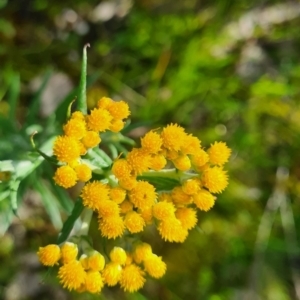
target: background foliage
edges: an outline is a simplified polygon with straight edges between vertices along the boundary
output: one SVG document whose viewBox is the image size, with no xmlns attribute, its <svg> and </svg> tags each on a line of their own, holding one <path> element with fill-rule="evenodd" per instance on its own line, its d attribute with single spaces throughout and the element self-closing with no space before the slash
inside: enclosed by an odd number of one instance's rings
<svg viewBox="0 0 300 300">
<path fill-rule="evenodd" d="M 300 4 L 296 1 L 197 1 L 144 0 L 133 2 L 129 0 L 101 1 L 54 1 L 36 0 L 30 1 L 0 0 L 0 54 L 1 62 L 0 85 L 0 160 L 14 160 L 14 165 L 0 165 L 2 171 L 6 171 L 10 185 L 4 180 L 0 186 L 0 262 L 0 299 L 212 299 L 300 299 L 299 249 L 298 234 L 300 227 L 299 183 L 300 171 L 300 76 L 299 49 Z M 116 288 L 104 291 L 100 296 L 70 295 L 61 290 L 53 275 L 46 276 L 36 260 L 35 251 L 39 246 L 54 242 L 63 222 L 73 206 L 72 196 L 76 191 L 67 194 L 47 180 L 54 172 L 49 163 L 38 160 L 38 155 L 32 152 L 29 137 L 37 129 L 36 143 L 47 152 L 51 146 L 51 137 L 59 133 L 68 104 L 75 94 L 80 74 L 82 48 L 88 41 L 91 45 L 88 54 L 88 104 L 90 109 L 100 97 L 106 95 L 129 102 L 132 112 L 132 124 L 138 124 L 127 134 L 136 139 L 149 128 L 156 128 L 172 122 L 178 123 L 200 138 L 206 148 L 215 140 L 226 141 L 234 151 L 229 164 L 230 184 L 211 212 L 199 214 L 199 228 L 195 229 L 183 245 L 164 243 L 152 232 L 145 233 L 144 239 L 154 244 L 155 252 L 163 256 L 168 266 L 167 275 L 158 282 L 150 280 L 140 294 L 124 294 Z M 18 194 L 9 198 L 8 191 L 14 191 L 19 186 Z M 18 173 L 15 178 L 9 178 L 11 169 Z M 98 235 L 96 225 L 90 229 L 94 236 Z M 38 284 L 44 278 L 46 284 Z"/>
</svg>

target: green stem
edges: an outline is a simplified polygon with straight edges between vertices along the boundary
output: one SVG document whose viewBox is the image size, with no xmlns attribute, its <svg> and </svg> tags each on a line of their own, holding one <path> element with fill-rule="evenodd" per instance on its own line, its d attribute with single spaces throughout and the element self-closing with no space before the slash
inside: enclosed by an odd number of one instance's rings
<svg viewBox="0 0 300 300">
<path fill-rule="evenodd" d="M 90 46 L 89 44 L 86 44 L 83 49 L 83 57 L 82 62 L 81 75 L 79 89 L 78 106 L 78 110 L 85 114 L 87 113 L 87 109 L 86 92 L 86 86 L 87 66 L 87 47 L 91 47 Z"/>
</svg>

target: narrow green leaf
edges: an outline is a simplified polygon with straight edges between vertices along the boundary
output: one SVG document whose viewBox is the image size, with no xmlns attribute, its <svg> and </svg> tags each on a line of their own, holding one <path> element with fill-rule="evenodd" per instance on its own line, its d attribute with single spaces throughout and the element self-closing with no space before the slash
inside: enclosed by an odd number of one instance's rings
<svg viewBox="0 0 300 300">
<path fill-rule="evenodd" d="M 180 185 L 180 182 L 177 180 L 172 178 L 162 177 L 143 176 L 138 176 L 138 179 L 147 181 L 153 185 L 154 185 L 157 191 L 170 191 L 175 187 Z"/>
<path fill-rule="evenodd" d="M 102 150 L 98 148 L 93 148 L 88 151 L 86 155 L 86 158 L 88 158 L 90 162 L 90 164 L 101 169 L 110 166 L 112 163 L 112 161 L 110 157 Z"/>
<path fill-rule="evenodd" d="M 61 229 L 62 227 L 62 221 L 58 204 L 56 199 L 47 186 L 43 184 L 39 181 L 35 181 L 33 187 L 40 193 L 41 197 L 41 199 L 48 214 L 53 224 L 56 229 Z"/>
<path fill-rule="evenodd" d="M 82 67 L 81 71 L 81 75 L 79 88 L 78 105 L 78 110 L 85 114 L 87 113 L 86 91 L 86 86 L 87 66 L 87 47 L 91 47 L 90 46 L 89 44 L 86 44 L 83 49 Z"/>
<path fill-rule="evenodd" d="M 49 182 L 51 186 L 51 192 L 53 192 L 57 199 L 64 212 L 68 214 L 71 214 L 74 204 L 72 200 L 66 190 L 62 188 L 55 184 L 54 180 L 49 180 Z M 48 178 L 53 178 L 54 174 L 53 168 L 49 167 L 45 167 L 44 170 L 45 174 L 47 177 Z"/>
<path fill-rule="evenodd" d="M 75 205 L 71 214 L 68 218 L 63 225 L 62 231 L 61 232 L 58 238 L 57 243 L 58 244 L 60 244 L 64 242 L 68 237 L 73 227 L 76 220 L 78 219 L 82 212 L 84 208 L 81 199 L 78 199 L 75 204 Z"/>
<path fill-rule="evenodd" d="M 115 159 L 119 156 L 119 153 L 115 145 L 113 144 L 108 144 L 108 147 L 111 153 L 112 158 Z"/>
<path fill-rule="evenodd" d="M 17 215 L 18 202 L 17 201 L 17 194 L 20 183 L 20 180 L 12 180 L 11 179 L 9 188 L 10 192 L 10 202 L 12 210 L 15 215 Z"/>
</svg>

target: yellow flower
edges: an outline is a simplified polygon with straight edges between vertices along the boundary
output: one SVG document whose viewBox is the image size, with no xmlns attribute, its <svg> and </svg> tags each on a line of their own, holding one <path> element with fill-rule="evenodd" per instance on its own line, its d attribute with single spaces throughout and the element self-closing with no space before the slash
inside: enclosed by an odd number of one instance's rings
<svg viewBox="0 0 300 300">
<path fill-rule="evenodd" d="M 74 138 L 79 140 L 84 137 L 84 136 L 86 133 L 86 125 L 85 121 L 79 118 L 71 118 L 63 127 L 64 132 L 66 136 L 74 137 Z"/>
<path fill-rule="evenodd" d="M 130 112 L 129 107 L 127 103 L 123 101 L 116 101 L 118 102 L 112 101 L 108 107 L 106 108 L 113 117 L 115 119 L 121 119 L 119 120 L 126 118 L 130 115 Z"/>
<path fill-rule="evenodd" d="M 109 286 L 115 286 L 119 281 L 121 277 L 122 269 L 121 265 L 117 263 L 112 262 L 107 264 L 102 272 L 102 276 L 105 283 Z"/>
<path fill-rule="evenodd" d="M 109 200 L 108 194 L 109 192 L 107 185 L 102 183 L 98 181 L 94 181 L 86 184 L 83 188 L 81 194 L 82 200 L 83 198 L 83 203 L 85 206 L 94 210 L 98 210 L 100 206 L 100 202 L 105 200 Z"/>
<path fill-rule="evenodd" d="M 110 200 L 102 200 L 102 198 L 98 205 L 98 207 L 99 215 L 104 218 L 110 217 L 113 216 L 119 216 L 120 210 L 118 204 Z"/>
<path fill-rule="evenodd" d="M 126 265 L 122 271 L 121 276 L 120 282 L 120 286 L 126 291 L 130 292 L 134 292 L 142 288 L 146 280 L 145 280 L 144 276 L 145 272 L 141 270 L 141 268 L 134 264 L 129 264 L 131 265 Z"/>
<path fill-rule="evenodd" d="M 171 193 L 170 193 L 162 192 L 164 193 L 160 193 L 159 196 L 159 201 L 161 202 L 165 201 L 166 202 L 173 202 Z"/>
<path fill-rule="evenodd" d="M 230 156 L 231 152 L 231 151 L 224 142 L 215 142 L 208 150 L 209 159 L 212 164 L 221 166 L 222 165 L 227 162 Z"/>
<path fill-rule="evenodd" d="M 152 155 L 151 158 L 150 165 L 149 167 L 154 170 L 157 171 L 161 170 L 162 169 L 166 166 L 167 162 L 167 161 L 164 155 L 160 154 L 156 154 L 158 155 Z"/>
<path fill-rule="evenodd" d="M 119 182 L 118 182 L 120 186 L 126 190 L 132 190 L 137 184 L 137 182 L 136 177 L 132 176 L 128 177 L 124 177 L 121 179 L 119 179 Z"/>
<path fill-rule="evenodd" d="M 57 169 L 53 178 L 56 184 L 66 189 L 72 187 L 76 184 L 78 178 L 76 172 L 70 166 L 66 165 L 64 166 L 62 166 Z"/>
<path fill-rule="evenodd" d="M 228 183 L 228 177 L 225 171 L 222 169 L 218 167 L 212 167 L 214 168 L 210 168 L 206 169 L 203 173 L 202 180 L 204 186 L 212 193 L 220 193 L 227 187 Z"/>
<path fill-rule="evenodd" d="M 111 200 L 118 204 L 122 203 L 125 200 L 126 196 L 126 190 L 123 189 L 123 188 L 116 186 L 118 187 L 115 187 L 111 188 L 109 192 L 109 196 Z"/>
<path fill-rule="evenodd" d="M 171 194 L 173 201 L 175 204 L 179 204 L 183 205 L 190 204 L 192 201 L 192 197 L 184 192 L 181 186 L 179 186 L 174 188 L 173 189 L 171 193 Z"/>
<path fill-rule="evenodd" d="M 92 176 L 92 172 L 89 166 L 85 164 L 81 164 L 77 166 L 74 169 L 77 175 L 78 180 L 85 182 L 89 181 L 90 180 Z"/>
<path fill-rule="evenodd" d="M 146 181 L 138 181 L 135 187 L 129 192 L 129 196 L 130 200 L 134 205 L 136 207 L 142 210 L 152 206 L 153 205 L 155 201 L 157 196 L 155 191 L 155 187 L 148 182 Z"/>
<path fill-rule="evenodd" d="M 87 131 L 85 135 L 82 139 L 81 141 L 84 146 L 88 149 L 88 148 L 92 148 L 100 144 L 101 140 L 101 139 L 98 132 L 94 131 Z"/>
<path fill-rule="evenodd" d="M 104 285 L 102 278 L 99 272 L 95 271 L 88 271 L 86 275 L 85 283 L 85 287 L 86 291 L 87 291 L 94 294 L 99 293 L 100 293 Z"/>
<path fill-rule="evenodd" d="M 68 242 L 65 242 L 61 247 L 61 260 L 63 264 L 66 264 L 71 262 L 75 260 L 76 260 L 78 252 L 78 248 L 76 244 Z"/>
<path fill-rule="evenodd" d="M 152 224 L 153 220 L 153 216 L 152 207 L 148 207 L 148 208 L 141 210 L 138 211 L 143 219 L 144 219 L 145 223 L 145 224 L 149 225 Z"/>
<path fill-rule="evenodd" d="M 93 252 L 87 259 L 87 263 L 88 269 L 89 269 L 93 271 L 102 271 L 104 268 L 105 264 L 105 260 L 103 255 L 102 255 L 97 251 L 93 251 Z"/>
<path fill-rule="evenodd" d="M 165 221 L 161 221 L 158 227 L 159 234 L 160 234 L 162 238 L 166 241 L 173 242 L 184 242 L 188 234 L 188 231 L 182 227 L 181 222 L 176 218 L 169 218 L 169 219 Z"/>
<path fill-rule="evenodd" d="M 80 156 L 82 156 L 86 154 L 87 152 L 87 150 L 83 143 L 80 141 L 78 141 L 80 149 Z"/>
<path fill-rule="evenodd" d="M 197 194 L 193 196 L 194 202 L 197 207 L 201 210 L 203 211 L 207 211 L 211 209 L 214 206 L 215 202 L 215 198 L 212 194 L 207 191 L 203 189 L 201 189 Z"/>
<path fill-rule="evenodd" d="M 98 102 L 97 104 L 98 108 L 100 108 L 107 109 L 113 101 L 111 98 L 106 97 L 102 97 Z"/>
<path fill-rule="evenodd" d="M 130 211 L 132 212 L 128 212 L 125 217 L 124 223 L 127 229 L 132 233 L 137 233 L 142 231 L 145 225 L 145 221 L 144 220 L 140 214 L 134 211 Z"/>
<path fill-rule="evenodd" d="M 197 222 L 197 214 L 195 210 L 191 208 L 183 207 L 177 209 L 175 214 L 177 219 L 181 222 L 182 227 L 186 230 L 189 230 L 196 226 Z"/>
<path fill-rule="evenodd" d="M 152 254 L 152 250 L 151 245 L 150 245 L 147 243 L 139 243 L 135 248 L 133 254 L 134 261 L 139 264 L 148 259 Z"/>
<path fill-rule="evenodd" d="M 207 153 L 202 149 L 199 149 L 195 154 L 191 156 L 191 160 L 193 165 L 194 165 L 196 169 L 198 169 L 203 166 L 209 161 L 209 157 Z"/>
<path fill-rule="evenodd" d="M 118 216 L 112 216 L 104 219 L 100 219 L 99 222 L 99 229 L 101 232 L 102 236 L 106 237 L 109 239 L 113 238 L 114 239 L 118 237 L 122 236 L 125 229 L 124 221 L 123 221 L 122 217 Z"/>
<path fill-rule="evenodd" d="M 128 251 L 126 254 L 127 255 L 125 265 L 129 265 L 133 263 L 133 259 L 132 254 L 131 255 Z"/>
<path fill-rule="evenodd" d="M 58 245 L 52 244 L 50 244 L 44 247 L 40 247 L 38 252 L 37 253 L 38 256 L 41 263 L 46 266 L 52 266 L 58 263 L 59 260 L 61 255 L 60 248 Z"/>
<path fill-rule="evenodd" d="M 87 115 L 86 120 L 87 118 L 87 125 L 89 129 L 90 130 L 99 132 L 103 132 L 107 130 L 111 124 L 112 118 L 111 114 L 105 109 L 101 108 L 96 108 L 91 111 L 90 115 Z"/>
<path fill-rule="evenodd" d="M 137 174 L 141 174 L 149 169 L 151 156 L 147 153 L 141 148 L 134 148 L 128 153 L 127 157 L 127 161 L 132 168 L 136 173 Z"/>
<path fill-rule="evenodd" d="M 163 201 L 156 203 L 153 207 L 153 214 L 156 219 L 161 220 L 166 220 L 169 218 L 174 218 L 175 214 L 175 207 L 173 203 L 171 202 L 167 202 Z"/>
<path fill-rule="evenodd" d="M 125 159 L 118 159 L 114 161 L 112 168 L 112 172 L 115 177 L 119 179 L 126 178 L 132 176 L 131 171 L 132 173 L 132 168 L 129 164 Z"/>
<path fill-rule="evenodd" d="M 79 260 L 82 266 L 85 270 L 88 270 L 89 269 L 88 262 L 88 256 L 85 254 L 83 254 L 81 255 Z"/>
<path fill-rule="evenodd" d="M 166 264 L 162 261 L 162 257 L 158 257 L 157 255 L 153 254 L 151 256 L 144 261 L 144 266 L 146 271 L 151 277 L 156 278 L 160 278 L 165 274 L 166 270 Z"/>
<path fill-rule="evenodd" d="M 199 179 L 193 178 L 194 179 L 189 179 L 185 181 L 184 182 L 182 186 L 182 190 L 185 194 L 189 195 L 193 195 L 197 193 L 200 190 L 201 182 Z"/>
<path fill-rule="evenodd" d="M 67 136 L 59 136 L 55 139 L 53 149 L 53 153 L 57 158 L 59 161 L 64 162 L 71 162 L 78 159 L 80 156 L 80 145 L 78 141 L 75 138 Z"/>
<path fill-rule="evenodd" d="M 72 119 L 78 119 L 84 121 L 85 119 L 85 115 L 80 111 L 76 111 L 72 113 L 71 118 Z"/>
<path fill-rule="evenodd" d="M 179 151 L 184 144 L 187 135 L 184 130 L 185 129 L 181 127 L 176 124 L 171 124 L 169 125 L 168 125 L 164 128 L 163 129 L 161 133 L 161 137 L 163 141 L 163 145 L 166 149 L 171 150 Z"/>
<path fill-rule="evenodd" d="M 201 148 L 201 144 L 200 140 L 196 137 L 191 135 L 186 135 L 184 144 L 183 144 L 181 148 L 181 152 L 186 155 L 189 154 L 189 155 L 193 155 L 197 153 Z"/>
<path fill-rule="evenodd" d="M 123 214 L 125 214 L 133 210 L 133 205 L 130 201 L 127 200 L 123 201 L 120 205 L 120 212 Z"/>
<path fill-rule="evenodd" d="M 188 156 L 186 155 L 180 155 L 175 159 L 174 158 L 173 162 L 176 168 L 181 171 L 186 171 L 190 169 L 191 167 L 191 162 Z"/>
<path fill-rule="evenodd" d="M 121 120 L 115 120 L 114 118 L 111 122 L 111 123 L 108 129 L 113 132 L 120 132 L 124 127 L 125 123 Z"/>
<path fill-rule="evenodd" d="M 168 160 L 172 160 L 172 161 L 176 159 L 177 157 L 178 159 L 179 153 L 180 152 L 173 150 L 167 150 L 162 152 L 164 153 L 164 154 Z"/>
<path fill-rule="evenodd" d="M 145 152 L 152 154 L 157 154 L 161 149 L 162 143 L 162 139 L 158 133 L 151 131 L 150 131 L 142 138 L 141 139 L 141 145 Z"/>
<path fill-rule="evenodd" d="M 124 265 L 126 262 L 127 257 L 126 253 L 124 249 L 120 247 L 114 247 L 110 252 L 110 254 L 109 255 L 112 262 L 120 265 Z"/>
<path fill-rule="evenodd" d="M 58 273 L 58 277 L 63 287 L 69 289 L 70 291 L 73 290 L 78 289 L 85 281 L 86 277 L 86 273 L 83 268 L 80 262 L 76 260 L 69 263 L 62 265 L 59 269 Z"/>
</svg>

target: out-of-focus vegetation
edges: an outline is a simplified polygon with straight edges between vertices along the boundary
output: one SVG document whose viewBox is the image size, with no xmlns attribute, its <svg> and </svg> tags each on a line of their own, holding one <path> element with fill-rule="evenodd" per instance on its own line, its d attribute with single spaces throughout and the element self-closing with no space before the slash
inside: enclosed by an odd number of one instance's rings
<svg viewBox="0 0 300 300">
<path fill-rule="evenodd" d="M 300 83 L 300 35 L 300 4 L 296 1 L 189 1 L 147 0 L 133 2 L 129 0 L 102 1 L 54 1 L 36 0 L 30 1 L 0 0 L 0 55 L 1 61 L 0 84 L 0 159 L 29 160 L 32 164 L 32 172 L 22 173 L 22 165 L 13 166 L 22 180 L 15 203 L 10 202 L 5 193 L 5 177 L 0 187 L 1 230 L 0 245 L 0 299 L 207 299 L 211 300 L 230 299 L 300 299 L 300 254 L 298 241 L 300 228 Z M 163 243 L 150 234 L 144 234 L 168 264 L 167 275 L 158 282 L 148 282 L 142 292 L 134 295 L 121 293 L 117 288 L 104 291 L 101 295 L 93 298 L 86 295 L 68 295 L 61 291 L 54 277 L 45 275 L 35 259 L 35 251 L 40 246 L 54 241 L 63 221 L 73 206 L 72 198 L 44 179 L 54 172 L 50 165 L 41 167 L 31 152 L 30 134 L 37 129 L 36 142 L 40 146 L 50 137 L 58 133 L 58 124 L 63 121 L 66 108 L 75 94 L 80 74 L 82 46 L 88 42 L 92 45 L 88 52 L 88 104 L 90 109 L 100 97 L 108 95 L 116 99 L 122 98 L 130 103 L 134 122 L 140 125 L 128 134 L 137 138 L 148 128 L 156 128 L 171 122 L 179 123 L 202 140 L 202 144 L 207 147 L 215 140 L 225 141 L 234 150 L 229 166 L 230 186 L 219 198 L 213 211 L 199 214 L 199 228 L 195 229 L 183 245 Z M 98 235 L 96 226 L 90 230 Z M 42 279 L 46 285 L 38 285 Z"/>
</svg>

